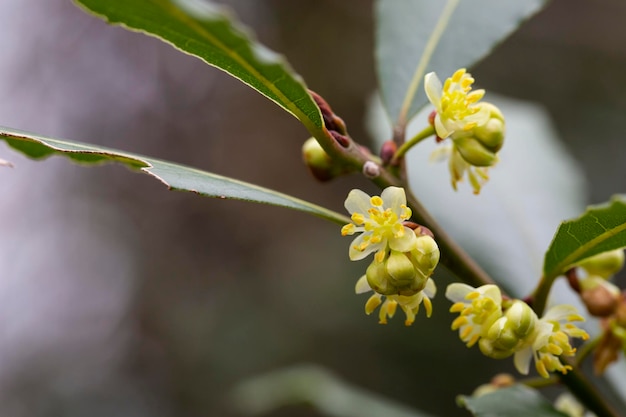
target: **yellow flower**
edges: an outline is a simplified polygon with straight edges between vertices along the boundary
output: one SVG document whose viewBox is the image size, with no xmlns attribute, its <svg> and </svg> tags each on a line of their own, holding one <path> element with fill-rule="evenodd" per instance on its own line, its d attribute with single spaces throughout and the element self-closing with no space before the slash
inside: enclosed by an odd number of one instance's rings
<svg viewBox="0 0 626 417">
<path fill-rule="evenodd" d="M 365 312 L 369 315 L 380 306 L 379 315 L 379 324 L 387 324 L 387 318 L 391 318 L 394 316 L 398 306 L 402 309 L 406 316 L 405 325 L 409 327 L 413 323 L 421 305 L 423 303 L 425 308 L 427 317 L 432 316 L 432 304 L 431 299 L 436 295 L 436 287 L 432 278 L 428 278 L 424 288 L 415 294 L 410 296 L 396 295 L 390 295 L 384 296 L 378 293 L 374 293 L 367 301 L 365 307 Z M 368 283 L 366 276 L 364 274 L 357 282 L 355 288 L 355 292 L 359 294 L 372 291 Z M 387 298 L 383 302 L 383 297 Z"/>
<path fill-rule="evenodd" d="M 530 363 L 534 357 L 536 370 L 543 378 L 549 378 L 549 372 L 559 371 L 564 374 L 572 367 L 564 364 L 560 361 L 559 356 L 574 356 L 576 349 L 571 346 L 569 338 L 580 338 L 586 341 L 589 337 L 585 331 L 575 326 L 572 322 L 585 320 L 577 312 L 576 308 L 570 305 L 557 305 L 549 310 L 538 322 L 532 335 L 528 337 L 526 344 L 515 353 L 514 362 L 518 371 L 523 374 L 528 374 Z"/>
<path fill-rule="evenodd" d="M 362 233 L 354 239 L 349 249 L 349 256 L 351 260 L 361 260 L 371 253 L 376 252 L 375 259 L 381 263 L 387 255 L 388 249 L 400 252 L 409 252 L 416 248 L 417 238 L 413 230 L 403 225 L 403 222 L 409 219 L 412 213 L 406 204 L 406 196 L 404 190 L 398 187 L 388 187 L 378 196 L 371 197 L 362 191 L 355 189 L 350 192 L 345 202 L 345 207 L 351 215 L 352 223 L 346 225 L 341 229 L 342 236 Z"/>
<path fill-rule="evenodd" d="M 453 188 L 456 190 L 456 184 L 462 180 L 466 173 L 475 194 L 479 193 L 482 186 L 488 179 L 487 168 L 494 165 L 498 162 L 497 152 L 501 149 L 504 142 L 505 123 L 503 115 L 495 105 L 485 102 L 478 102 L 484 95 L 484 90 L 471 91 L 471 86 L 475 80 L 463 69 L 459 69 L 442 85 L 435 73 L 430 73 L 425 76 L 425 90 L 429 99 L 435 108 L 434 117 L 431 121 L 435 129 L 437 136 L 442 140 L 450 137 L 452 143 L 448 146 L 438 149 L 431 155 L 431 159 L 440 160 L 449 157 L 449 168 Z"/>
<path fill-rule="evenodd" d="M 446 292 L 446 297 L 454 303 L 449 312 L 460 313 L 459 317 L 454 320 L 452 324 L 452 330 L 459 330 L 459 337 L 465 342 L 468 347 L 475 345 L 482 337 L 486 337 L 491 326 L 503 315 L 502 310 L 502 299 L 500 291 L 498 287 L 494 285 L 484 285 L 476 289 L 468 285 L 460 283 L 453 283 L 448 286 Z"/>
<path fill-rule="evenodd" d="M 443 140 L 458 131 L 467 131 L 479 125 L 486 123 L 489 117 L 489 110 L 475 104 L 486 94 L 483 89 L 471 91 L 471 86 L 475 80 L 463 68 L 458 70 L 442 85 L 440 80 L 434 72 L 428 73 L 425 77 L 424 83 L 426 95 L 435 108 L 437 113 L 434 120 L 434 125 L 438 136 Z"/>
</svg>

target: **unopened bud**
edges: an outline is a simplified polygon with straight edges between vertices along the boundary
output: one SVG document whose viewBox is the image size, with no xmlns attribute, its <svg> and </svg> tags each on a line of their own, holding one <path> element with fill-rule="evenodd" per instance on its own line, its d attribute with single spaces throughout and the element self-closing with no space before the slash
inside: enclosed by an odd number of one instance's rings
<svg viewBox="0 0 626 417">
<path fill-rule="evenodd" d="M 418 235 L 417 238 L 416 248 L 411 252 L 416 263 L 416 267 L 427 276 L 432 274 L 438 264 L 440 257 L 440 251 L 436 242 L 431 236 L 426 234 L 424 235 Z"/>
<path fill-rule="evenodd" d="M 462 136 L 464 137 L 453 138 L 455 144 L 459 152 L 465 161 L 474 166 L 482 167 L 486 167 L 494 165 L 498 159 L 495 153 L 489 150 L 474 137 L 468 136 Z"/>
<path fill-rule="evenodd" d="M 500 356 L 508 352 L 516 350 L 525 343 L 525 339 L 534 331 L 537 316 L 527 304 L 520 300 L 515 300 L 511 306 L 505 311 L 503 316 L 494 322 L 487 330 L 486 338 L 491 342 L 485 345 L 494 351 L 490 355 L 496 354 Z"/>
<path fill-rule="evenodd" d="M 403 252 L 392 251 L 389 257 L 386 261 L 386 269 L 390 276 L 392 285 L 396 287 L 410 286 L 417 274 L 415 267 L 408 257 Z"/>
<path fill-rule="evenodd" d="M 390 277 L 388 273 L 384 262 L 373 261 L 366 270 L 366 276 L 369 286 L 376 292 L 383 295 L 392 295 L 397 294 L 397 290 L 390 282 Z"/>
<path fill-rule="evenodd" d="M 389 164 L 393 158 L 397 150 L 397 146 L 395 142 L 391 140 L 384 142 L 381 148 L 380 155 L 383 164 Z"/>
<path fill-rule="evenodd" d="M 619 295 L 616 296 L 616 294 L 604 285 L 598 285 L 590 289 L 583 289 L 581 292 L 581 298 L 587 309 L 592 316 L 599 317 L 607 317 L 613 314 L 617 307 L 619 300 Z"/>
<path fill-rule="evenodd" d="M 509 357 L 516 351 L 512 350 L 504 349 L 505 350 L 496 347 L 491 339 L 481 338 L 478 344 L 481 351 L 484 355 L 494 359 L 503 359 Z"/>
<path fill-rule="evenodd" d="M 490 117 L 487 122 L 472 129 L 473 136 L 484 146 L 489 150 L 495 153 L 501 149 L 504 142 L 505 130 L 505 126 L 504 117 L 499 109 L 493 104 L 486 102 L 477 103 L 477 106 L 489 109 Z"/>
<path fill-rule="evenodd" d="M 327 181 L 333 179 L 337 173 L 332 158 L 328 155 L 315 138 L 311 137 L 303 144 L 302 151 L 303 159 L 313 176 L 320 181 Z"/>
<path fill-rule="evenodd" d="M 600 276 L 606 279 L 614 275 L 623 268 L 625 261 L 624 249 L 620 249 L 612 251 L 604 252 L 586 259 L 576 265 L 586 270 L 588 274 Z"/>
<path fill-rule="evenodd" d="M 537 316 L 528 304 L 520 300 L 515 300 L 510 308 L 505 311 L 505 316 L 508 320 L 506 326 L 512 330 L 520 338 L 525 338 L 534 331 L 534 327 L 537 320 Z"/>
<path fill-rule="evenodd" d="M 366 161 L 363 166 L 362 170 L 363 174 L 366 178 L 371 179 L 377 178 L 380 174 L 380 166 L 374 162 L 372 161 Z"/>
</svg>

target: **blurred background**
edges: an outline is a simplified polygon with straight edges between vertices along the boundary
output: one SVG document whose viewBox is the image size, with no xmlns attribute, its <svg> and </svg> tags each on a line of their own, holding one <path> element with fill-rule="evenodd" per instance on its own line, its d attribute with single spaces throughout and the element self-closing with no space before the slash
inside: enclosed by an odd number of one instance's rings
<svg viewBox="0 0 626 417">
<path fill-rule="evenodd" d="M 31 162 L 1 144 L 0 157 L 14 163 L 15 169 L 1 169 L 0 184 L 4 204 L 0 205 L 0 416 L 34 416 L 238 416 L 228 397 L 236 383 L 270 371 L 304 363 L 324 366 L 347 383 L 437 415 L 465 415 L 454 403 L 456 394 L 468 394 L 489 375 L 512 369 L 511 364 L 487 360 L 475 349 L 467 350 L 449 328 L 448 302 L 438 296 L 430 321 L 421 314 L 412 328 L 405 328 L 400 318 L 383 327 L 362 313 L 366 296 L 354 296 L 354 284 L 366 264 L 347 262 L 347 243 L 336 226 L 289 210 L 170 192 L 158 182 L 115 165 L 86 169 L 56 157 L 43 162 Z M 376 191 L 356 175 L 319 185 L 301 164 L 300 147 L 308 135 L 296 120 L 259 94 L 219 71 L 152 38 L 111 27 L 77 9 L 69 0 L 2 0 L 0 7 L 3 23 L 0 75 L 0 125 L 117 148 L 173 161 L 270 187 L 340 211 L 350 188 Z M 588 203 L 600 203 L 626 188 L 626 149 L 623 145 L 626 108 L 626 3 L 621 0 L 555 0 L 471 71 L 482 88 L 543 105 L 548 111 L 563 142 L 581 166 L 588 180 Z M 353 137 L 362 142 L 370 140 L 364 126 L 366 103 L 375 88 L 372 2 L 364 0 L 299 2 L 286 0 L 238 1 L 227 2 L 263 43 L 284 54 L 312 89 L 320 93 L 346 121 Z M 296 406 L 280 408 L 273 416 L 317 416 L 318 411 Z M 437 278 L 441 291 L 450 279 L 443 271 Z"/>
</svg>

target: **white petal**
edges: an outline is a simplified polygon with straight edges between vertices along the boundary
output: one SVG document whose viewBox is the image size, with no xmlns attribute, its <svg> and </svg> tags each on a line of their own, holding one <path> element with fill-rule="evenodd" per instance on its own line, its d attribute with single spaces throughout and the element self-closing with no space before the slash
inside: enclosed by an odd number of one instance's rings
<svg viewBox="0 0 626 417">
<path fill-rule="evenodd" d="M 453 132 L 448 129 L 444 124 L 440 117 L 439 113 L 438 113 L 435 118 L 435 129 L 437 134 L 440 138 L 444 139 L 451 135 Z"/>
<path fill-rule="evenodd" d="M 361 190 L 353 189 L 349 193 L 345 201 L 344 206 L 347 210 L 351 214 L 356 212 L 365 214 L 369 208 L 371 208 L 370 200 L 370 196 Z"/>
<path fill-rule="evenodd" d="M 349 258 L 353 261 L 360 260 L 366 257 L 370 254 L 377 251 L 382 248 L 387 244 L 385 240 L 376 244 L 370 244 L 362 251 L 355 249 L 355 246 L 358 247 L 363 243 L 363 237 L 369 234 L 367 233 L 363 233 L 353 240 L 349 248 Z"/>
<path fill-rule="evenodd" d="M 479 111 L 476 113 L 472 115 L 465 118 L 463 121 L 467 123 L 474 122 L 479 126 L 481 126 L 487 123 L 487 122 L 490 118 L 491 114 L 490 109 L 484 106 L 481 106 Z"/>
<path fill-rule="evenodd" d="M 568 317 L 572 315 L 578 315 L 578 311 L 574 306 L 566 304 L 562 304 L 550 308 L 542 318 L 542 320 L 549 321 L 569 321 Z"/>
<path fill-rule="evenodd" d="M 399 215 L 401 214 L 401 205 L 406 205 L 406 197 L 404 189 L 399 187 L 390 186 L 390 187 L 385 188 L 381 194 L 381 197 L 384 203 L 383 206 L 384 209 L 391 208 L 393 212 Z"/>
<path fill-rule="evenodd" d="M 412 230 L 407 227 L 404 227 L 404 235 L 399 238 L 389 238 L 389 244 L 390 248 L 396 251 L 401 252 L 409 252 L 416 248 L 417 242 L 417 238 Z"/>
<path fill-rule="evenodd" d="M 476 289 L 464 283 L 453 283 L 448 285 L 445 295 L 450 301 L 455 302 L 465 302 L 467 301 L 465 297 L 471 292 Z"/>
<path fill-rule="evenodd" d="M 546 322 L 545 323 L 542 318 L 537 324 L 535 328 L 535 332 L 536 336 L 533 342 L 532 347 L 534 350 L 538 350 L 542 348 L 548 344 L 550 336 L 551 337 L 554 326 L 553 324 Z"/>
<path fill-rule="evenodd" d="M 497 304 L 501 304 L 502 300 L 502 298 L 500 290 L 498 286 L 492 284 L 488 284 L 482 286 L 477 289 L 483 296 L 490 298 L 496 302 Z"/>
<path fill-rule="evenodd" d="M 425 92 L 430 102 L 435 106 L 437 110 L 440 110 L 441 104 L 441 96 L 443 87 L 441 82 L 435 73 L 432 72 L 425 75 L 424 84 Z"/>
<path fill-rule="evenodd" d="M 533 356 L 532 348 L 528 347 L 523 349 L 516 352 L 514 356 L 514 364 L 516 368 L 521 374 L 526 375 L 528 374 L 529 370 L 530 363 Z"/>
<path fill-rule="evenodd" d="M 429 162 L 434 163 L 439 162 L 443 162 L 449 157 L 452 150 L 452 146 L 450 145 L 444 145 L 435 149 L 431 154 L 429 158 Z"/>
<path fill-rule="evenodd" d="M 436 294 L 436 286 L 434 280 L 431 278 L 429 278 L 426 283 L 425 287 L 422 291 L 424 294 L 430 298 L 433 298 Z"/>
<path fill-rule="evenodd" d="M 355 292 L 356 294 L 360 294 L 371 291 L 372 290 L 368 283 L 366 275 L 363 275 L 357 282 L 355 286 Z"/>
</svg>

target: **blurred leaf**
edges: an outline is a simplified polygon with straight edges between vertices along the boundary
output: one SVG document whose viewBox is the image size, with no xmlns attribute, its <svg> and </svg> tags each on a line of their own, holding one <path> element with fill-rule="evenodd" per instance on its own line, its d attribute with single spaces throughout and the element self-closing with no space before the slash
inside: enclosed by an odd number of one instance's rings
<svg viewBox="0 0 626 417">
<path fill-rule="evenodd" d="M 347 384 L 334 375 L 323 368 L 311 365 L 302 365 L 278 371 L 246 380 L 235 387 L 230 399 L 231 404 L 241 412 L 250 415 L 259 415 L 266 414 L 286 405 L 311 405 L 324 415 L 335 417 L 428 417 L 425 413 L 413 410 L 372 393 Z"/>
<path fill-rule="evenodd" d="M 584 259 L 603 252 L 626 247 L 626 196 L 615 196 L 608 204 L 588 207 L 584 214 L 576 219 L 565 221 L 561 223 L 545 256 L 544 267 L 544 276 L 549 277 L 555 277 L 565 272 L 571 265 Z"/>
<path fill-rule="evenodd" d="M 93 165 L 109 162 L 117 162 L 150 175 L 157 179 L 172 190 L 192 192 L 203 196 L 224 199 L 235 199 L 279 206 L 301 211 L 341 224 L 350 223 L 349 218 L 327 209 L 282 193 L 244 182 L 176 164 L 129 153 L 81 143 L 49 138 L 7 128 L 0 127 L 0 139 L 4 139 L 11 147 L 34 159 L 40 159 L 56 154 L 60 154 L 80 163 Z"/>
<path fill-rule="evenodd" d="M 457 0 L 436 1 L 430 0 L 378 0 L 376 7 L 377 30 L 376 35 L 376 57 L 382 95 L 388 114 L 394 122 L 398 120 L 404 109 L 407 122 L 428 102 L 423 89 L 423 77 L 428 72 L 435 71 L 443 81 L 459 68 L 471 66 L 484 57 L 500 42 L 509 35 L 526 19 L 546 5 L 546 0 L 518 0 L 514 1 L 486 0 L 461 1 Z"/>
<path fill-rule="evenodd" d="M 451 188 L 447 162 L 433 163 L 429 161 L 430 153 L 439 146 L 434 140 L 421 143 L 407 154 L 407 166 L 411 187 L 421 201 L 449 233 L 500 283 L 513 295 L 524 296 L 531 291 L 542 274 L 543 258 L 558 225 L 564 219 L 574 217 L 584 210 L 585 182 L 582 173 L 574 160 L 560 143 L 545 111 L 535 105 L 492 95 L 490 100 L 499 106 L 506 118 L 507 132 L 504 146 L 499 154 L 500 162 L 490 170 L 490 179 L 478 196 L 472 194 L 470 185 L 466 182 L 460 183 L 457 193 Z M 379 104 L 372 106 L 372 119 L 379 123 L 370 127 L 379 142 L 390 136 L 391 128 Z M 409 135 L 417 133 L 427 122 L 427 111 L 420 114 L 409 127 Z"/>
<path fill-rule="evenodd" d="M 494 392 L 478 397 L 474 397 L 460 396 L 459 403 L 470 411 L 475 417 L 526 417 L 530 416 L 537 417 L 567 417 L 567 415 L 555 409 L 552 404 L 540 395 L 537 391 L 521 385 L 516 385 L 512 387 L 500 389 Z"/>
<path fill-rule="evenodd" d="M 291 68 L 284 58 L 255 41 L 252 35 L 219 6 L 207 1 L 196 0 L 74 0 L 78 4 L 112 24 L 118 24 L 127 29 L 143 33 L 160 39 L 172 45 L 178 49 L 224 71 L 255 89 L 276 103 L 301 121 L 312 134 L 321 130 L 323 126 L 322 118 L 317 106 L 309 94 L 302 80 Z"/>
</svg>

